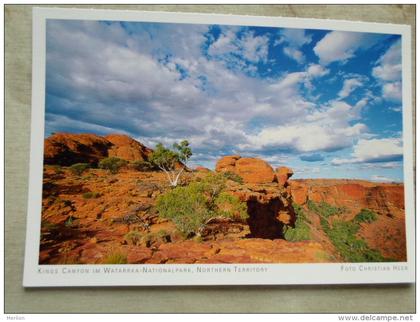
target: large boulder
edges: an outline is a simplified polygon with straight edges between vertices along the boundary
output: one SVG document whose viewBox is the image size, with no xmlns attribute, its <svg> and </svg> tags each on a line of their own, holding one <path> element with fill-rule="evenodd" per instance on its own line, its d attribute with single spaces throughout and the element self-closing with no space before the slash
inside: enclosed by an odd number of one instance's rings
<svg viewBox="0 0 420 322">
<path fill-rule="evenodd" d="M 290 185 L 291 194 L 294 202 L 298 205 L 305 205 L 308 200 L 308 186 L 298 181 L 291 180 Z"/>
<path fill-rule="evenodd" d="M 235 165 L 237 160 L 241 158 L 241 156 L 237 155 L 233 155 L 229 156 L 225 156 L 223 157 L 217 162 L 215 170 L 218 172 L 235 172 Z"/>
<path fill-rule="evenodd" d="M 256 158 L 240 158 L 235 165 L 235 173 L 236 173 L 243 178 L 244 182 L 249 183 L 270 183 L 275 181 L 275 177 L 274 172 L 272 168 L 268 163 L 263 160 Z"/>
<path fill-rule="evenodd" d="M 275 176 L 274 172 L 272 168 L 268 163 L 263 160 L 256 158 L 243 158 L 238 155 L 232 155 L 223 157 L 217 162 L 216 167 L 216 172 L 233 172 L 242 177 L 245 183 L 254 183 L 258 184 L 263 183 L 270 183 L 275 181 Z"/>
<path fill-rule="evenodd" d="M 153 151 L 137 141 L 126 135 L 116 134 L 111 134 L 104 137 L 112 144 L 108 151 L 108 155 L 111 157 L 117 157 L 128 161 L 132 161 L 147 160 L 148 155 Z"/>
<path fill-rule="evenodd" d="M 277 181 L 280 186 L 285 187 L 288 185 L 288 180 L 293 174 L 293 170 L 287 167 L 278 167 L 276 170 L 276 175 Z"/>
</svg>

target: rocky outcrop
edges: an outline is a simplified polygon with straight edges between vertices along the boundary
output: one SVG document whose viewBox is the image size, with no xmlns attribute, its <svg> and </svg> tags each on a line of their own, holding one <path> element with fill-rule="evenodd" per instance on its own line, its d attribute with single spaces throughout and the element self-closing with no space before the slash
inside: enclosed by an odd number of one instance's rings
<svg viewBox="0 0 420 322">
<path fill-rule="evenodd" d="M 303 255 L 293 260 L 291 249 L 298 245 L 281 241 L 285 225 L 294 226 L 295 215 L 291 206 L 291 197 L 286 188 L 280 188 L 277 183 L 263 184 L 241 184 L 232 180 L 227 181 L 227 191 L 237 196 L 246 203 L 249 219 L 242 221 L 219 218 L 211 219 L 201 233 L 200 241 L 185 241 L 171 221 L 164 220 L 159 217 L 154 207 L 157 196 L 169 189 L 165 174 L 161 172 L 122 171 L 114 175 L 102 169 L 89 169 L 87 173 L 89 179 L 73 175 L 69 170 L 64 168 L 57 171 L 56 167 L 46 166 L 44 172 L 44 182 L 40 263 L 47 264 L 72 263 L 102 263 L 107 262 L 112 253 L 126 253 L 128 263 L 154 263 L 233 262 L 264 262 L 314 260 L 316 251 L 321 250 L 321 246 L 312 247 L 309 243 L 302 243 L 298 253 Z M 270 253 L 277 254 L 270 260 Z M 201 173 L 192 173 L 199 177 Z M 247 242 L 241 240 L 253 240 Z"/>
<path fill-rule="evenodd" d="M 147 160 L 148 156 L 153 150 L 145 146 L 137 141 L 126 135 L 116 134 L 112 134 L 104 137 L 112 144 L 108 150 L 108 156 L 113 157 L 117 157 L 129 161 Z"/>
<path fill-rule="evenodd" d="M 245 183 L 253 183 L 257 184 L 270 183 L 274 182 L 276 178 L 274 172 L 272 168 L 268 163 L 263 160 L 256 158 L 243 158 L 237 155 L 231 156 L 226 156 L 222 158 L 217 162 L 216 167 L 216 172 L 233 172 L 242 177 Z"/>
<path fill-rule="evenodd" d="M 128 161 L 145 160 L 152 150 L 143 145 L 137 141 L 125 135 L 113 134 L 104 137 L 93 134 L 84 134 L 56 133 L 44 140 L 44 164 L 56 164 L 64 166 L 68 166 L 77 163 L 87 163 L 96 164 L 102 159 L 106 157 L 118 157 Z"/>
<path fill-rule="evenodd" d="M 252 239 L 228 240 L 222 240 L 213 242 L 195 243 L 191 241 L 185 241 L 177 243 L 172 243 L 162 244 L 145 263 L 208 263 L 301 263 L 326 262 L 329 256 L 319 243 L 311 242 L 305 242 L 291 243 L 284 240 L 271 240 L 255 238 Z M 139 250 L 140 255 L 138 257 L 143 258 L 144 251 Z"/>
<path fill-rule="evenodd" d="M 199 243 L 189 240 L 170 243 L 163 243 L 156 247 L 150 248 L 143 246 L 135 246 L 123 245 L 117 250 L 121 257 L 125 257 L 128 264 L 198 264 L 233 263 L 237 264 L 244 263 L 314 263 L 331 262 L 331 257 L 321 244 L 312 241 L 290 242 L 278 239 L 272 240 L 255 238 L 251 239 L 226 240 L 203 242 Z M 67 253 L 67 262 L 70 258 L 80 264 L 107 263 L 109 255 L 116 251 L 111 246 L 93 243 L 87 243 L 76 247 Z M 62 264 L 63 260 L 56 257 L 51 259 L 47 253 L 43 252 L 44 264 Z M 206 273 L 209 268 L 204 268 L 197 273 Z"/>
<path fill-rule="evenodd" d="M 49 136 L 44 142 L 44 164 L 55 164 L 67 166 L 77 163 L 96 163 L 101 159 L 108 155 L 108 149 L 111 147 L 112 143 L 100 136 L 93 134 L 82 134 L 60 133 Z"/>
<path fill-rule="evenodd" d="M 396 184 L 378 183 L 360 180 L 310 179 L 302 179 L 300 180 L 290 180 L 291 190 L 293 201 L 300 205 L 304 204 L 309 200 L 316 202 L 325 202 L 334 206 L 343 206 L 349 209 L 353 209 L 368 208 L 382 214 L 392 213 L 404 209 L 404 188 L 402 184 Z"/>
<path fill-rule="evenodd" d="M 349 222 L 365 207 L 378 214 L 373 221 L 360 222 L 356 237 L 364 240 L 371 249 L 380 251 L 384 258 L 405 261 L 406 257 L 404 188 L 402 184 L 390 184 L 369 182 L 357 180 L 328 180 L 324 179 L 290 180 L 293 172 L 289 167 L 278 167 L 275 172 L 265 161 L 254 158 L 243 158 L 237 155 L 227 156 L 219 160 L 216 167 L 217 172 L 231 172 L 243 178 L 243 183 L 235 176 L 227 176 L 226 191 L 236 196 L 246 204 L 248 216 L 246 220 L 216 217 L 208 221 L 198 235 L 187 241 L 172 221 L 159 217 L 155 206 L 157 197 L 170 189 L 165 172 L 152 170 L 144 171 L 130 167 L 116 174 L 92 167 L 81 176 L 76 175 L 68 168 L 54 165 L 69 165 L 79 162 L 97 163 L 104 157 L 113 156 L 129 160 L 145 160 L 152 151 L 137 141 L 126 136 L 113 134 L 105 137 L 91 134 L 77 134 L 57 133 L 45 140 L 45 164 L 44 169 L 40 252 L 39 263 L 44 264 L 99 264 L 123 261 L 135 264 L 174 263 L 288 263 L 339 262 L 343 259 L 325 230 L 319 213 L 307 201 L 322 202 L 341 208 L 340 214 L 328 217 L 330 225 L 336 221 Z M 310 241 L 300 241 L 292 242 L 284 240 L 284 232 L 295 226 L 296 218 L 293 203 L 301 205 L 299 212 L 302 220 L 297 222 L 296 227 L 301 228 L 300 224 L 304 220 L 310 231 Z M 195 170 L 187 172 L 184 178 L 186 183 L 196 179 L 201 180 L 210 170 L 198 166 Z"/>
<path fill-rule="evenodd" d="M 247 221 L 250 231 L 250 237 L 259 238 L 265 238 L 272 239 L 283 238 L 283 230 L 284 226 L 294 226 L 296 216 L 292 204 L 291 196 L 286 189 L 280 189 L 275 183 L 262 185 L 250 184 L 239 186 L 234 186 L 230 188 L 232 194 L 238 196 L 240 200 L 246 202 L 248 210 L 247 210 L 249 217 Z"/>
<path fill-rule="evenodd" d="M 406 257 L 405 219 L 404 194 L 404 187 L 402 184 L 390 183 L 379 183 L 360 180 L 316 179 L 303 179 L 299 180 L 290 180 L 290 185 L 293 201 L 298 204 L 304 206 L 310 201 L 318 203 L 323 202 L 336 207 L 344 207 L 345 211 L 339 219 L 346 221 L 350 221 L 363 209 L 369 209 L 377 214 L 377 218 L 372 223 L 363 223 L 358 233 L 358 235 L 366 241 L 370 248 L 379 250 L 384 257 L 404 261 Z"/>
<path fill-rule="evenodd" d="M 296 219 L 296 215 L 292 206 L 292 201 L 290 189 L 287 189 L 287 180 L 294 173 L 291 169 L 284 167 L 279 168 L 276 174 L 270 165 L 263 160 L 256 158 L 243 158 L 238 155 L 224 156 L 217 162 L 216 169 L 217 172 L 232 172 L 242 177 L 245 184 L 241 185 L 234 185 L 230 188 L 232 193 L 237 196 L 247 204 L 249 219 L 247 220 L 250 232 L 250 237 L 274 239 L 283 238 L 283 229 L 285 225 L 293 227 Z M 282 179 L 280 186 L 276 183 L 278 177 Z"/>
<path fill-rule="evenodd" d="M 240 158 L 235 165 L 235 172 L 244 179 L 244 182 L 251 183 L 270 183 L 275 181 L 275 177 L 274 172 L 271 166 L 266 162 L 260 159 L 256 158 Z"/>
<path fill-rule="evenodd" d="M 291 181 L 290 184 L 292 196 L 294 202 L 299 205 L 305 205 L 308 200 L 308 186 L 301 184 L 297 181 Z"/>
<path fill-rule="evenodd" d="M 237 155 L 234 155 L 230 156 L 225 156 L 220 159 L 217 163 L 215 168 L 216 172 L 235 172 L 235 165 L 237 160 L 241 158 L 241 156 Z"/>
<path fill-rule="evenodd" d="M 284 187 L 288 185 L 288 180 L 293 174 L 293 170 L 287 167 L 278 167 L 276 170 L 276 175 L 277 181 L 279 185 Z"/>
</svg>

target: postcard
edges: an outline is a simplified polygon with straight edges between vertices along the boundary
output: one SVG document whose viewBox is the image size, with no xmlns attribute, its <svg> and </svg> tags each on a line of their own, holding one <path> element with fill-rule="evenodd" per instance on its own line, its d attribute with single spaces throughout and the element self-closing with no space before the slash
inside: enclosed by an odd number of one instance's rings
<svg viewBox="0 0 420 322">
<path fill-rule="evenodd" d="M 33 12 L 33 83 L 30 174 L 24 281 L 24 287 L 85 286 L 304 284 L 411 283 L 415 280 L 414 195 L 411 60 L 411 31 L 409 26 L 401 25 L 293 18 L 161 12 L 36 8 Z"/>
</svg>

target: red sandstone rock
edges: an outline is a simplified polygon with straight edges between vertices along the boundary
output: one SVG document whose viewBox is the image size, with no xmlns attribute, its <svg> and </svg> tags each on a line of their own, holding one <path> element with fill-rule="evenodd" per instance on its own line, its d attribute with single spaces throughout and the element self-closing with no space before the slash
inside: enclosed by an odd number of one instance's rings
<svg viewBox="0 0 420 322">
<path fill-rule="evenodd" d="M 290 182 L 293 200 L 299 204 L 303 204 L 308 200 L 319 202 L 323 201 L 335 206 L 343 206 L 349 209 L 355 209 L 368 208 L 380 213 L 385 213 L 391 210 L 404 209 L 404 189 L 403 185 L 397 184 L 377 183 L 360 180 L 313 179 L 303 179 L 301 180 L 291 180 Z"/>
<path fill-rule="evenodd" d="M 245 222 L 223 221 L 211 222 L 207 227 L 208 235 L 202 235 L 202 242 L 182 239 L 173 223 L 160 218 L 153 209 L 156 199 L 155 191 L 164 193 L 167 186 L 165 174 L 161 172 L 141 172 L 128 169 L 115 175 L 101 169 L 91 169 L 87 171 L 88 178 L 77 178 L 64 168 L 59 171 L 54 167 L 47 165 L 44 170 L 44 180 L 40 261 L 44 264 L 86 264 L 103 263 L 113 252 L 127 255 L 127 263 L 286 263 L 337 262 L 341 260 L 332 244 L 323 233 L 319 223 L 319 216 L 312 214 L 305 206 L 306 200 L 324 201 L 334 206 L 347 208 L 346 212 L 340 215 L 342 220 L 350 220 L 363 208 L 370 208 L 378 214 L 378 219 L 371 223 L 362 223 L 358 235 L 363 238 L 372 249 L 380 250 L 383 256 L 405 261 L 405 233 L 404 188 L 402 184 L 389 184 L 352 180 L 286 180 L 286 187 L 273 183 L 228 182 L 228 191 L 246 202 L 249 217 Z M 135 155 L 121 147 L 136 147 L 135 143 L 123 136 L 111 136 L 111 140 L 93 135 L 57 134 L 46 140 L 46 155 L 52 160 L 58 157 L 64 160 L 94 160 L 107 156 L 109 150 L 114 151 L 116 156 Z M 311 233 L 315 242 L 288 242 L 281 239 L 284 225 L 292 226 L 295 220 L 291 195 L 293 195 L 293 201 L 303 206 L 310 221 Z M 124 243 L 125 235 L 134 229 L 142 235 L 161 235 L 164 231 L 171 237 L 165 241 L 142 246 L 134 246 Z M 238 163 L 243 162 L 239 156 L 230 156 L 219 160 L 219 171 L 237 171 Z M 89 191 L 100 193 L 98 198 L 84 199 L 82 194 Z M 244 165 L 246 170 L 259 172 L 262 167 Z M 132 211 L 134 218 L 140 218 L 139 222 L 123 219 Z M 277 179 L 279 174 L 289 177 L 290 171 L 277 169 Z M 203 174 L 191 172 L 192 176 L 198 177 Z"/>
<path fill-rule="evenodd" d="M 294 223 L 294 218 L 290 213 L 289 211 L 279 211 L 277 216 L 276 218 L 281 222 L 286 225 L 292 226 Z"/>
<path fill-rule="evenodd" d="M 212 171 L 211 170 L 205 167 L 201 166 L 197 166 L 195 169 L 195 171 L 204 173 L 208 173 Z"/>
<path fill-rule="evenodd" d="M 143 247 L 130 247 L 127 252 L 127 263 L 130 264 L 142 264 L 144 263 L 152 257 L 153 253 L 150 249 Z"/>
<path fill-rule="evenodd" d="M 104 137 L 112 144 L 108 151 L 108 155 L 111 157 L 117 157 L 128 161 L 147 160 L 148 155 L 152 152 L 152 150 L 135 140 L 125 135 L 115 134 L 111 134 Z"/>
<path fill-rule="evenodd" d="M 293 226 L 295 221 L 295 213 L 292 206 L 291 195 L 287 193 L 286 189 L 277 187 L 279 186 L 275 183 L 261 185 L 257 184 L 248 184 L 245 186 L 231 187 L 231 193 L 236 196 L 242 201 L 246 202 L 248 210 L 249 217 L 247 221 L 252 237 L 275 239 L 273 238 L 282 238 L 284 225 Z M 285 213 L 289 214 L 286 219 Z M 279 215 L 281 212 L 283 215 Z"/>
<path fill-rule="evenodd" d="M 46 139 L 44 143 L 44 160 L 45 164 L 55 164 L 67 166 L 77 163 L 91 163 L 95 164 L 105 157 L 112 156 L 121 158 L 129 161 L 142 160 L 146 160 L 148 155 L 152 152 L 152 150 L 133 139 L 125 135 L 113 134 L 103 137 L 93 134 L 84 134 L 56 133 Z"/>
<path fill-rule="evenodd" d="M 293 174 L 293 170 L 287 167 L 280 167 L 276 169 L 276 175 L 278 184 L 283 187 L 284 185 L 285 187 L 288 180 Z"/>
<path fill-rule="evenodd" d="M 304 179 L 300 180 L 290 180 L 290 185 L 293 201 L 300 205 L 304 205 L 310 200 L 318 203 L 325 202 L 333 206 L 345 208 L 345 213 L 341 216 L 343 220 L 351 220 L 364 208 L 372 210 L 378 215 L 376 220 L 368 224 L 362 224 L 359 234 L 367 243 L 371 248 L 379 250 L 384 257 L 400 260 L 406 260 L 405 218 L 404 203 L 404 187 L 402 184 L 388 183 L 379 183 L 360 180 L 316 179 Z"/>
<path fill-rule="evenodd" d="M 274 181 L 275 177 L 274 172 L 272 168 L 268 163 L 263 160 L 256 158 L 242 158 L 238 155 L 231 156 L 226 156 L 222 158 L 217 162 L 216 167 L 216 172 L 233 172 L 237 174 L 242 177 L 245 183 L 270 183 Z"/>
<path fill-rule="evenodd" d="M 249 183 L 269 183 L 273 182 L 275 178 L 273 169 L 268 163 L 260 159 L 256 158 L 240 158 L 235 165 L 235 172 L 244 179 L 244 182 Z"/>
<path fill-rule="evenodd" d="M 107 156 L 108 148 L 112 145 L 109 141 L 102 137 L 92 134 L 82 134 L 60 133 L 56 133 L 44 140 L 44 164 L 57 164 L 67 166 L 76 163 L 96 163 L 101 159 Z"/>
<path fill-rule="evenodd" d="M 293 200 L 296 204 L 301 205 L 305 204 L 307 202 L 308 194 L 308 187 L 302 184 L 301 184 L 297 181 L 291 181 L 289 186 L 290 188 Z"/>
<path fill-rule="evenodd" d="M 235 172 L 235 164 L 237 160 L 241 158 L 241 156 L 237 155 L 234 155 L 230 156 L 225 156 L 220 159 L 217 163 L 215 168 L 216 172 L 229 172 L 227 171 Z"/>
</svg>

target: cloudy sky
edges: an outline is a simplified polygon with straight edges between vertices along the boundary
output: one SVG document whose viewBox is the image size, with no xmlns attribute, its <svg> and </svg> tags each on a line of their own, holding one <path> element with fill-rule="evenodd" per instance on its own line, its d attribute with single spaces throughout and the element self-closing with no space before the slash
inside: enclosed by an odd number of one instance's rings
<svg viewBox="0 0 420 322">
<path fill-rule="evenodd" d="M 395 35 L 315 30 L 208 25 L 92 21 L 50 20 L 47 24 L 46 137 L 53 132 L 94 133 L 102 135 L 110 133 L 125 133 L 153 148 L 158 141 L 168 145 L 185 138 L 190 141 L 194 155 L 189 165 L 202 165 L 212 168 L 221 155 L 237 154 L 263 158 L 273 166 L 286 165 L 294 169 L 296 178 L 352 178 L 403 181 L 402 160 L 401 38 Z"/>
</svg>

